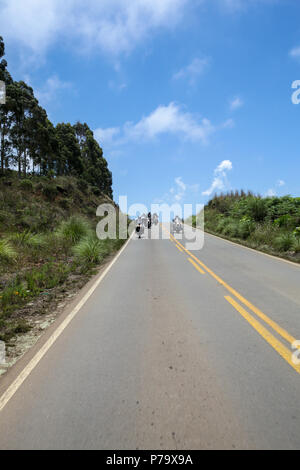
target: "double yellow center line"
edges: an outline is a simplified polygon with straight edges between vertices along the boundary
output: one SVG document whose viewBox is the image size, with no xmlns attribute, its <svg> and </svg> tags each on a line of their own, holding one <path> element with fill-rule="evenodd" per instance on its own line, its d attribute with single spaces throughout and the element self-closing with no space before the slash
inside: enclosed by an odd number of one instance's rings
<svg viewBox="0 0 300 470">
<path fill-rule="evenodd" d="M 174 242 L 177 248 L 189 255 L 188 261 L 202 274 L 208 273 L 220 284 L 246 307 L 253 312 L 256 316 L 262 320 L 280 336 L 291 345 L 297 340 L 294 337 L 245 298 L 222 279 L 209 268 L 188 250 L 169 232 L 170 240 Z M 276 351 L 295 371 L 300 374 L 300 365 L 295 364 L 292 359 L 292 352 L 280 341 L 252 315 L 235 300 L 230 296 L 225 296 L 225 298 L 241 315 Z"/>
</svg>

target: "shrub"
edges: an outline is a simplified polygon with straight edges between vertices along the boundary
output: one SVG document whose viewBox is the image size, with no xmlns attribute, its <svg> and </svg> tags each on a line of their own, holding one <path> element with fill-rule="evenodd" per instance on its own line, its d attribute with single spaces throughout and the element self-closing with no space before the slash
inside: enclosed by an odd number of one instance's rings
<svg viewBox="0 0 300 470">
<path fill-rule="evenodd" d="M 20 187 L 22 190 L 29 191 L 33 191 L 33 185 L 32 181 L 28 179 L 25 179 L 20 182 Z"/>
<path fill-rule="evenodd" d="M 244 240 L 248 238 L 255 229 L 255 224 L 250 220 L 243 219 L 239 224 L 238 231 L 238 233 L 240 238 L 244 239 Z"/>
<path fill-rule="evenodd" d="M 281 235 L 275 239 L 275 247 L 280 251 L 288 251 L 292 249 L 294 247 L 295 239 L 292 234 L 289 233 Z"/>
<path fill-rule="evenodd" d="M 25 274 L 24 278 L 26 282 L 27 288 L 30 292 L 34 294 L 39 294 L 40 290 L 47 289 L 51 289 L 56 286 L 63 283 L 67 278 L 71 268 L 64 264 L 60 263 L 50 263 L 52 262 L 46 264 L 39 269 L 33 269 Z"/>
<path fill-rule="evenodd" d="M 69 210 L 71 206 L 71 202 L 70 199 L 66 198 L 62 198 L 59 202 L 60 207 L 66 210 Z"/>
<path fill-rule="evenodd" d="M 289 214 L 284 214 L 286 215 L 283 215 L 274 221 L 274 225 L 281 228 L 284 227 L 288 227 L 292 225 L 293 219 Z"/>
<path fill-rule="evenodd" d="M 89 236 L 78 243 L 74 248 L 74 252 L 75 256 L 79 258 L 85 262 L 95 264 L 100 262 L 107 253 L 109 251 L 105 247 L 104 241 L 101 241 L 94 236 Z"/>
<path fill-rule="evenodd" d="M 90 234 L 91 228 L 87 220 L 81 217 L 77 216 L 72 216 L 68 221 L 62 222 L 58 229 L 56 233 L 60 237 L 73 244 L 78 243 L 81 239 L 85 238 Z"/>
<path fill-rule="evenodd" d="M 254 221 L 258 222 L 262 222 L 265 218 L 267 214 L 267 207 L 266 202 L 264 199 L 258 198 L 250 198 L 247 203 L 248 209 L 248 214 Z"/>
<path fill-rule="evenodd" d="M 98 187 L 94 186 L 92 187 L 92 191 L 95 196 L 101 196 L 101 191 Z"/>
<path fill-rule="evenodd" d="M 1 240 L 0 241 L 0 260 L 9 261 L 14 261 L 17 255 L 17 254 L 11 245 L 8 240 L 3 239 Z"/>
<path fill-rule="evenodd" d="M 49 185 L 44 186 L 42 190 L 42 191 L 44 195 L 48 200 L 53 201 L 56 197 L 58 193 L 56 186 L 47 184 Z"/>
<path fill-rule="evenodd" d="M 231 221 L 224 227 L 223 232 L 223 234 L 227 236 L 230 236 L 235 238 L 239 236 L 239 224 L 235 221 Z"/>
<path fill-rule="evenodd" d="M 262 245 L 271 244 L 278 234 L 278 229 L 277 229 L 273 226 L 270 224 L 264 224 L 262 225 L 258 225 L 255 230 L 251 233 L 251 240 L 257 244 L 258 245 Z"/>
<path fill-rule="evenodd" d="M 294 231 L 294 235 L 297 240 L 299 240 L 300 243 L 300 227 L 297 227 Z"/>
<path fill-rule="evenodd" d="M 43 236 L 38 234 L 32 234 L 29 230 L 25 230 L 24 232 L 17 233 L 10 235 L 10 239 L 15 245 L 24 247 L 26 246 L 34 248 L 42 247 L 43 246 L 45 242 Z"/>
<path fill-rule="evenodd" d="M 15 305 L 20 305 L 23 303 L 23 299 L 26 298 L 27 294 L 26 290 L 24 286 L 18 278 L 17 278 L 6 287 L 0 294 L 1 308 L 5 312 L 12 310 Z"/>
<path fill-rule="evenodd" d="M 86 192 L 88 187 L 87 182 L 83 179 L 79 179 L 77 183 L 77 186 L 80 191 L 84 193 Z"/>
<path fill-rule="evenodd" d="M 218 223 L 216 227 L 216 231 L 219 233 L 223 233 L 223 232 L 225 228 L 228 224 L 229 223 L 225 220 L 227 219 L 221 219 Z"/>
<path fill-rule="evenodd" d="M 3 226 L 8 227 L 12 225 L 14 220 L 14 218 L 12 214 L 3 210 L 0 210 L 0 222 Z"/>
</svg>

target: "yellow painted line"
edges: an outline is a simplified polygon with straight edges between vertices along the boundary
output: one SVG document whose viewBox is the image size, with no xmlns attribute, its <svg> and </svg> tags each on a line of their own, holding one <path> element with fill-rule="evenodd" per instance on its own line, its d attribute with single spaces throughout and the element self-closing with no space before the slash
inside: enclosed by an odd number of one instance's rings
<svg viewBox="0 0 300 470">
<path fill-rule="evenodd" d="M 271 319 L 259 309 L 252 304 L 234 289 L 224 281 L 202 262 L 188 250 L 182 245 L 177 241 L 184 251 L 187 253 L 202 267 L 219 283 L 246 306 L 251 310 L 283 338 L 290 344 L 295 343 L 296 339 L 274 321 Z"/>
<path fill-rule="evenodd" d="M 188 260 L 201 274 L 205 274 L 205 272 L 193 261 L 190 257 Z"/>
<path fill-rule="evenodd" d="M 175 243 L 176 248 L 181 252 L 183 253 L 183 250 L 179 247 L 181 246 L 179 246 L 176 244 Z"/>
<path fill-rule="evenodd" d="M 248 322 L 265 340 L 268 344 L 272 346 L 281 357 L 300 375 L 300 365 L 293 364 L 292 357 L 292 353 L 276 338 L 258 321 L 241 306 L 233 299 L 229 296 L 224 297 L 244 318 Z"/>
<path fill-rule="evenodd" d="M 105 270 L 99 278 L 98 278 L 90 289 L 72 311 L 58 327 L 33 358 L 9 387 L 0 398 L 0 413 L 15 394 L 42 359 L 74 318 L 78 313 L 97 288 L 124 251 L 132 238 L 135 232 L 133 232 L 129 239 L 120 251 Z"/>
</svg>

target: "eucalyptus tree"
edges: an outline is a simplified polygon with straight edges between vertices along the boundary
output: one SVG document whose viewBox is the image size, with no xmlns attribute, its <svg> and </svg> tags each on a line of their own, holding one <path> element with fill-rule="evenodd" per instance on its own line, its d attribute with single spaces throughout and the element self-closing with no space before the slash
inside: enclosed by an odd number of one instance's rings
<svg viewBox="0 0 300 470">
<path fill-rule="evenodd" d="M 4 104 L 0 104 L 0 158 L 1 172 L 3 173 L 4 168 L 8 168 L 9 164 L 9 154 L 11 150 L 11 144 L 9 140 L 9 132 L 11 124 L 11 115 L 8 104 L 10 92 L 10 87 L 13 82 L 12 78 L 7 69 L 7 64 L 6 60 L 1 58 L 5 56 L 5 47 L 4 42 L 2 37 L 0 35 L 0 59 L 2 59 L 0 63 L 0 80 L 5 83 L 6 91 L 6 101 Z"/>
</svg>

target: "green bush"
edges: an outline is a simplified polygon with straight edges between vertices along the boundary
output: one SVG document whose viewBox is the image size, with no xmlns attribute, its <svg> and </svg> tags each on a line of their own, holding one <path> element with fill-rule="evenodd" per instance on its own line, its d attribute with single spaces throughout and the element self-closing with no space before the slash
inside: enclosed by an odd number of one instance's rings
<svg viewBox="0 0 300 470">
<path fill-rule="evenodd" d="M 59 202 L 60 207 L 64 209 L 65 210 L 69 210 L 71 207 L 71 203 L 70 199 L 66 198 L 62 198 Z"/>
<path fill-rule="evenodd" d="M 23 179 L 25 180 L 21 180 L 20 184 L 20 188 L 23 190 L 28 191 L 33 191 L 33 185 L 32 181 L 28 179 Z"/>
<path fill-rule="evenodd" d="M 3 239 L 1 240 L 0 241 L 0 260 L 10 262 L 15 260 L 17 256 L 17 254 L 16 252 L 11 245 L 8 240 L 4 239 Z"/>
<path fill-rule="evenodd" d="M 24 299 L 28 296 L 25 286 L 21 282 L 18 277 L 8 285 L 0 294 L 0 302 L 1 308 L 4 313 L 8 313 L 9 311 L 13 310 L 14 306 L 18 305 L 22 305 L 24 303 Z"/>
<path fill-rule="evenodd" d="M 250 237 L 251 233 L 253 233 L 255 229 L 255 223 L 254 223 L 250 220 L 244 219 L 239 223 L 238 232 L 238 234 L 240 238 L 245 240 Z"/>
<path fill-rule="evenodd" d="M 44 196 L 50 201 L 53 201 L 56 197 L 58 194 L 57 187 L 53 185 L 48 184 L 44 186 L 43 187 L 42 191 Z"/>
<path fill-rule="evenodd" d="M 216 227 L 216 232 L 220 233 L 224 233 L 223 232 L 225 228 L 228 224 L 228 221 L 225 219 L 220 219 Z"/>
<path fill-rule="evenodd" d="M 279 217 L 279 218 L 274 221 L 274 225 L 280 228 L 285 227 L 289 227 L 291 226 L 293 222 L 293 218 L 288 214 L 286 214 Z"/>
<path fill-rule="evenodd" d="M 93 193 L 95 196 L 99 196 L 101 195 L 101 191 L 98 187 L 94 186 L 91 188 Z"/>
<path fill-rule="evenodd" d="M 90 234 L 91 230 L 90 225 L 87 220 L 81 217 L 77 216 L 73 216 L 68 220 L 61 223 L 56 232 L 58 236 L 73 244 L 78 243 L 81 239 L 85 238 Z"/>
<path fill-rule="evenodd" d="M 264 246 L 268 244 L 271 245 L 276 237 L 277 237 L 279 233 L 278 229 L 270 224 L 259 224 L 259 226 L 258 224 L 253 232 L 252 232 L 250 237 L 253 242 L 259 246 L 262 245 Z"/>
<path fill-rule="evenodd" d="M 33 269 L 25 274 L 24 279 L 26 282 L 28 291 L 36 295 L 43 289 L 51 289 L 56 286 L 63 283 L 67 278 L 71 268 L 64 264 L 60 263 L 55 263 L 51 262 L 45 264 L 39 269 Z"/>
<path fill-rule="evenodd" d="M 230 236 L 236 238 L 239 236 L 239 226 L 238 222 L 234 221 L 230 221 L 224 228 L 223 230 L 223 234 L 226 236 Z"/>
<path fill-rule="evenodd" d="M 292 249 L 293 249 L 295 243 L 295 239 L 292 234 L 289 233 L 281 235 L 275 239 L 275 247 L 280 251 L 284 252 L 289 251 Z"/>
<path fill-rule="evenodd" d="M 294 233 L 293 233 L 296 239 L 299 240 L 300 243 L 300 227 L 297 227 L 294 231 Z"/>
<path fill-rule="evenodd" d="M 26 246 L 34 248 L 38 248 L 43 246 L 45 242 L 45 241 L 42 235 L 38 234 L 33 234 L 28 230 L 23 231 L 25 232 L 14 233 L 16 234 L 11 234 L 9 238 L 16 246 L 24 247 Z"/>
<path fill-rule="evenodd" d="M 100 262 L 104 257 L 107 254 L 108 250 L 105 246 L 105 242 L 98 240 L 94 235 L 90 235 L 79 242 L 74 248 L 74 253 L 76 257 L 82 260 L 86 263 L 90 263 L 95 264 Z"/>
<path fill-rule="evenodd" d="M 0 210 L 0 222 L 3 227 L 7 228 L 13 225 L 14 219 L 13 215 L 9 212 L 2 210 Z"/>
<path fill-rule="evenodd" d="M 82 179 L 79 179 L 77 183 L 77 186 L 80 191 L 84 193 L 86 193 L 86 192 L 88 188 L 88 186 L 86 180 Z"/>
<path fill-rule="evenodd" d="M 247 206 L 247 210 L 248 214 L 254 221 L 258 222 L 262 222 L 265 218 L 267 214 L 267 207 L 266 202 L 264 199 L 258 198 L 253 198 L 255 197 L 248 199 Z"/>
</svg>

